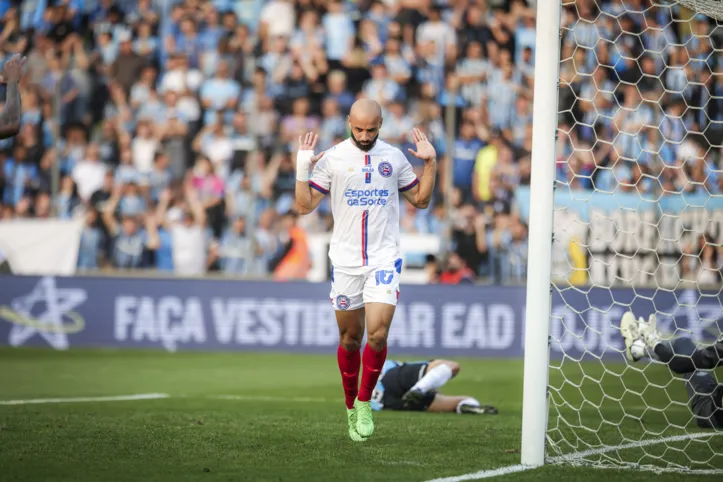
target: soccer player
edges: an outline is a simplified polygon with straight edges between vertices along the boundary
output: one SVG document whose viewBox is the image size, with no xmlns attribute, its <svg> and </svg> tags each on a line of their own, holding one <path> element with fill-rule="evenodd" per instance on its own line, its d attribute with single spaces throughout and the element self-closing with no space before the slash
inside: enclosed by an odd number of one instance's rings
<svg viewBox="0 0 723 482">
<path fill-rule="evenodd" d="M 445 360 L 432 360 L 416 362 L 403 362 L 392 360 L 386 360 L 383 369 L 372 396 L 371 405 L 373 410 L 396 410 L 438 412 L 455 412 L 461 414 L 498 414 L 497 409 L 491 406 L 481 405 L 479 401 L 472 397 L 466 396 L 451 396 L 443 395 L 437 391 L 459 373 L 460 366 L 457 362 Z"/>
<path fill-rule="evenodd" d="M 2 112 L 0 112 L 0 139 L 5 139 L 17 135 L 20 129 L 21 111 L 21 99 L 19 87 L 19 83 L 21 79 L 23 67 L 27 59 L 16 54 L 9 59 L 4 65 L 0 81 L 6 84 L 6 99 Z"/>
<path fill-rule="evenodd" d="M 300 214 L 312 213 L 324 196 L 329 195 L 334 223 L 329 255 L 332 265 L 330 298 L 335 311 L 340 334 L 337 356 L 346 402 L 349 437 L 355 441 L 363 441 L 372 435 L 374 426 L 370 401 L 375 386 L 383 368 L 387 352 L 386 341 L 399 295 L 399 278 L 401 270 L 399 215 L 400 211 L 400 194 L 415 207 L 422 209 L 428 207 L 434 187 L 436 172 L 436 151 L 424 134 L 415 128 L 411 134 L 417 150 L 408 149 L 410 153 L 425 162 L 421 179 L 417 178 L 411 165 L 401 151 L 378 138 L 382 122 L 381 107 L 377 102 L 365 99 L 353 103 L 348 119 L 351 136 L 325 152 L 313 155 L 318 136 L 311 132 L 299 139 L 300 145 L 297 157 L 296 201 Z M 366 324 L 367 343 L 361 356 L 360 350 Z M 358 381 L 361 364 L 361 383 Z"/>
<path fill-rule="evenodd" d="M 646 357 L 667 364 L 672 371 L 683 376 L 688 394 L 690 406 L 699 427 L 719 429 L 723 428 L 723 385 L 718 383 L 710 371 L 723 364 L 723 334 L 711 345 L 699 348 L 689 337 L 682 337 L 669 341 L 662 340 L 661 336 L 656 327 L 656 318 L 654 314 L 649 316 L 649 320 L 645 322 L 642 317 L 637 320 L 632 312 L 627 312 L 622 318 L 620 328 L 625 341 L 627 358 L 633 363 Z"/>
</svg>

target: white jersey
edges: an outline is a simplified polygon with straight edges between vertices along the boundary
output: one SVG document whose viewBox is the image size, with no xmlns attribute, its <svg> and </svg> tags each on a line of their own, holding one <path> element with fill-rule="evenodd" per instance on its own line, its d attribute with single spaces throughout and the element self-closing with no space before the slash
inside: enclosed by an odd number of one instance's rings
<svg viewBox="0 0 723 482">
<path fill-rule="evenodd" d="M 345 267 L 377 266 L 393 262 L 400 257 L 400 198 L 399 194 L 414 187 L 419 182 L 410 163 L 400 150 L 380 140 L 367 152 L 358 149 L 351 140 L 347 139 L 328 150 L 315 167 L 309 182 L 311 187 L 325 194 L 329 193 L 334 224 L 329 256 L 334 266 Z"/>
</svg>

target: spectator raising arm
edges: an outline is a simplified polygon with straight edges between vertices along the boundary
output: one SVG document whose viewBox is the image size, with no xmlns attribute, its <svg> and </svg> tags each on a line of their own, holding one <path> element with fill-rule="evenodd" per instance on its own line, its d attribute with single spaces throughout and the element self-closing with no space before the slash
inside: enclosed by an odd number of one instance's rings
<svg viewBox="0 0 723 482">
<path fill-rule="evenodd" d="M 158 229 L 158 223 L 154 214 L 149 212 L 145 217 L 145 226 L 147 237 L 146 243 L 146 247 L 151 250 L 157 250 L 160 246 L 160 239 Z"/>
<path fill-rule="evenodd" d="M 475 234 L 475 242 L 478 253 L 485 253 L 488 249 L 486 232 L 487 228 L 487 221 L 485 215 L 481 213 L 478 213 L 475 218 L 474 222 Z"/>
<path fill-rule="evenodd" d="M 171 189 L 165 188 L 159 195 L 158 203 L 156 207 L 155 213 L 155 217 L 157 224 L 167 230 L 171 227 L 167 216 L 168 212 L 173 196 Z"/>
<path fill-rule="evenodd" d="M 102 219 L 108 231 L 111 236 L 116 236 L 120 230 L 115 215 L 115 213 L 121 198 L 123 189 L 123 185 L 116 185 L 113 189 L 111 197 L 108 200 L 102 211 Z"/>
<path fill-rule="evenodd" d="M 206 225 L 206 210 L 203 203 L 201 202 L 195 189 L 189 182 L 184 187 L 184 192 L 186 200 L 187 201 L 195 224 L 202 227 Z"/>
<path fill-rule="evenodd" d="M 6 83 L 6 101 L 3 110 L 0 114 L 0 139 L 12 137 L 18 134 L 20 128 L 21 112 L 21 101 L 19 87 L 19 82 L 22 76 L 22 70 L 26 62 L 26 58 L 19 55 L 15 55 L 5 63 L 2 74 L 2 81 Z"/>
</svg>

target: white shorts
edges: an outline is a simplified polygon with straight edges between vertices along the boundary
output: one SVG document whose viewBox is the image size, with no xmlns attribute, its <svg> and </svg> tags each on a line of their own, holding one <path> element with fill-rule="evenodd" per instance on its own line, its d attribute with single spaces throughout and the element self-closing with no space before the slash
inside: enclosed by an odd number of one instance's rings
<svg viewBox="0 0 723 482">
<path fill-rule="evenodd" d="M 375 302 L 389 304 L 396 306 L 400 291 L 399 282 L 403 259 L 399 259 L 389 264 L 372 267 L 368 266 L 349 268 L 332 266 L 331 277 L 332 282 L 330 296 L 334 309 L 342 311 L 359 309 L 366 303 Z"/>
</svg>

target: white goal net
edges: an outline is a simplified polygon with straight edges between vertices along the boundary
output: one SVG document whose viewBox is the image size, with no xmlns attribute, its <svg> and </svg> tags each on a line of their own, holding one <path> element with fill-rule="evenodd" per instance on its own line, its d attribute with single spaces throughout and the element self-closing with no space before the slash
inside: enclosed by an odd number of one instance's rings
<svg viewBox="0 0 723 482">
<path fill-rule="evenodd" d="M 628 309 L 645 318 L 656 313 L 660 330 L 672 337 L 689 337 L 696 343 L 712 342 L 719 334 L 723 318 L 721 267 L 723 260 L 723 42 L 722 0 L 699 0 L 697 12 L 686 9 L 681 3 L 658 0 L 581 0 L 562 3 L 561 46 L 552 277 L 553 284 L 546 462 L 713 473 L 723 472 L 723 431 L 700 428 L 691 410 L 683 374 L 675 374 L 664 363 L 643 361 L 628 363 L 618 323 Z"/>
</svg>

